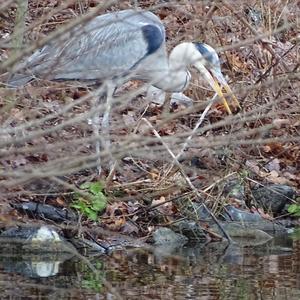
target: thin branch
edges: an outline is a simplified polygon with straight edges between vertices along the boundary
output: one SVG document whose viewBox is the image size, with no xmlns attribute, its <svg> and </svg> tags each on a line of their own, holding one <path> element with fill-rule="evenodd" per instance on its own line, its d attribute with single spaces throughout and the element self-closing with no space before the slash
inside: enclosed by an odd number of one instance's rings
<svg viewBox="0 0 300 300">
<path fill-rule="evenodd" d="M 172 158 L 175 165 L 177 166 L 185 180 L 191 189 L 199 199 L 201 199 L 201 195 L 197 189 L 193 184 L 189 178 L 185 173 L 181 165 L 176 157 L 169 147 L 164 141 L 159 134 L 154 128 L 150 122 L 146 119 L 145 118 L 141 119 L 151 128 L 154 134 L 160 141 Z M 202 204 L 204 208 L 210 215 L 221 231 L 229 242 L 233 242 L 231 238 L 224 229 L 223 227 L 214 215 L 208 208 L 203 201 Z"/>
</svg>

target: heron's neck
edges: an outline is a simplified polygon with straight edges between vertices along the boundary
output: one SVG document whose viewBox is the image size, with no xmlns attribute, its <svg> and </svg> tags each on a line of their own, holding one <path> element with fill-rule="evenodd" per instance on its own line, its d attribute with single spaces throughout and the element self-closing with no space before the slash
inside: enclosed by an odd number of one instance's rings
<svg viewBox="0 0 300 300">
<path fill-rule="evenodd" d="M 169 65 L 171 70 L 173 69 L 174 73 L 176 70 L 183 70 L 187 71 L 187 69 L 194 60 L 199 58 L 195 56 L 197 53 L 193 44 L 191 43 L 186 42 L 178 45 L 171 51 L 169 58 Z"/>
<path fill-rule="evenodd" d="M 178 92 L 182 91 L 186 89 L 189 83 L 191 77 L 188 68 L 191 63 L 195 57 L 195 49 L 192 43 L 183 43 L 176 46 L 171 52 L 169 58 L 168 67 L 166 71 L 162 73 L 161 79 L 156 85 L 157 87 L 162 89 L 166 91 L 174 92 Z"/>
</svg>

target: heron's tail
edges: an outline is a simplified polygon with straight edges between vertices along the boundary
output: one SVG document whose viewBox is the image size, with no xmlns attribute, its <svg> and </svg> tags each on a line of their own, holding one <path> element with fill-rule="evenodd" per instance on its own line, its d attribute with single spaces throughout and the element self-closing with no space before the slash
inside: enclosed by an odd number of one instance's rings
<svg viewBox="0 0 300 300">
<path fill-rule="evenodd" d="M 31 81 L 31 80 L 35 78 L 31 75 L 25 74 L 17 74 L 19 73 L 11 75 L 7 82 L 8 86 L 14 88 L 20 87 L 26 84 Z"/>
</svg>

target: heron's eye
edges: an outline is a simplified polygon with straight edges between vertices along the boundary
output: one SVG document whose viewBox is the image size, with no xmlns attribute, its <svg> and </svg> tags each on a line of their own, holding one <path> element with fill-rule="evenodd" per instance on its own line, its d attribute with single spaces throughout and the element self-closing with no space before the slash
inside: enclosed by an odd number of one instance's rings
<svg viewBox="0 0 300 300">
<path fill-rule="evenodd" d="M 218 68 L 220 64 L 218 56 L 215 50 L 210 46 L 206 44 L 202 43 L 194 43 L 194 44 L 196 48 L 200 53 L 205 60 L 206 64 L 207 67 L 212 68 Z"/>
</svg>

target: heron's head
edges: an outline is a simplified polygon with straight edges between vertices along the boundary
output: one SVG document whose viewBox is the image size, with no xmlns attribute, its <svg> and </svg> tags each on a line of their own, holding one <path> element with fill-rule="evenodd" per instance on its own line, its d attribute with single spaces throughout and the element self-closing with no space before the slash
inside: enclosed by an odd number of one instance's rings
<svg viewBox="0 0 300 300">
<path fill-rule="evenodd" d="M 214 90 L 222 100 L 227 111 L 231 115 L 231 111 L 223 94 L 222 89 L 223 88 L 230 94 L 234 101 L 239 108 L 240 106 L 238 101 L 232 92 L 226 80 L 221 71 L 220 59 L 219 58 L 216 51 L 210 46 L 206 44 L 202 43 L 195 42 L 193 44 L 196 50 L 200 55 L 201 59 L 199 59 L 192 64 L 198 69 L 198 71 L 202 73 L 208 82 Z"/>
</svg>

